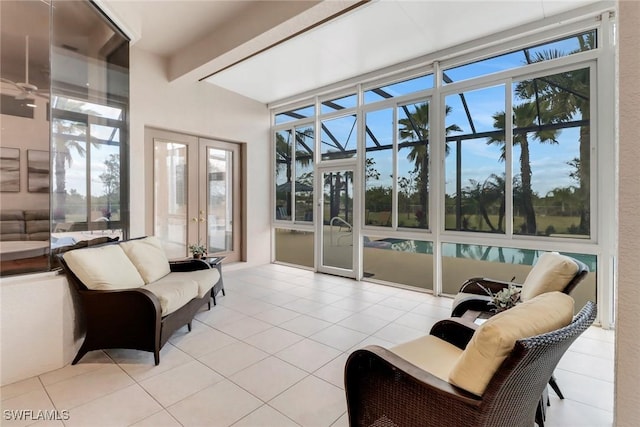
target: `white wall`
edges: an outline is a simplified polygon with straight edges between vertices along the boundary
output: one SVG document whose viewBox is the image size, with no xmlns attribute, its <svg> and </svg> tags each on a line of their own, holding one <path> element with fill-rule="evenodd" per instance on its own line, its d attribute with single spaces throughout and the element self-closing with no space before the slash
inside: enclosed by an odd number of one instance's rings
<svg viewBox="0 0 640 427">
<path fill-rule="evenodd" d="M 72 297 L 68 283 L 63 276 L 55 276 L 52 272 L 6 278 L 0 280 L 0 356 L 0 385 L 5 385 L 65 366 L 71 361 L 80 345 L 76 336 L 75 314 Z"/>
<path fill-rule="evenodd" d="M 640 270 L 638 263 L 640 252 L 640 174 L 637 169 L 640 162 L 640 144 L 638 144 L 638 125 L 640 117 L 640 20 L 640 1 L 619 1 L 618 19 L 619 23 L 619 202 L 619 245 L 616 334 L 615 416 L 615 425 L 622 427 L 638 425 L 640 417 L 640 400 L 637 395 L 640 385 L 640 364 L 637 359 L 640 352 Z"/>
<path fill-rule="evenodd" d="M 144 179 L 144 126 L 169 130 L 199 136 L 245 143 L 247 162 L 246 179 L 244 186 L 246 200 L 244 216 L 247 232 L 247 263 L 252 265 L 268 263 L 270 259 L 270 186 L 271 178 L 270 165 L 270 115 L 265 105 L 207 83 L 176 81 L 168 83 L 165 72 L 165 63 L 162 58 L 138 49 L 133 46 L 131 54 L 131 126 L 131 236 L 141 236 L 145 234 Z"/>
</svg>

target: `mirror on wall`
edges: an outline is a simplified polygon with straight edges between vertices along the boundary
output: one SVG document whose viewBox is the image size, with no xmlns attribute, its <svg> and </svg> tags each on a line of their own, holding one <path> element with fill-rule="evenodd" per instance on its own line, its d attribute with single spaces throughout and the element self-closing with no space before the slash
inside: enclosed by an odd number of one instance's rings
<svg viewBox="0 0 640 427">
<path fill-rule="evenodd" d="M 56 266 L 53 255 L 72 247 L 86 245 L 123 237 L 128 228 L 128 205 L 127 178 L 129 79 L 129 40 L 89 1 L 21 1 L 1 0 L 0 5 L 1 29 L 1 110 L 2 130 L 0 146 L 1 165 L 0 174 L 0 276 L 50 270 Z"/>
</svg>

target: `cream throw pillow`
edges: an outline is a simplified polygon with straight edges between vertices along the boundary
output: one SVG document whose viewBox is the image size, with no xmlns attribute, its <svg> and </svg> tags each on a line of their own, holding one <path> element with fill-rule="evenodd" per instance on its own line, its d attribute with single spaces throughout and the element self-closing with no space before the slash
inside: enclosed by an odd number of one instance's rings
<svg viewBox="0 0 640 427">
<path fill-rule="evenodd" d="M 489 382 L 513 348 L 517 340 L 534 336 L 553 331 L 569 324 L 573 318 L 574 308 L 574 302 L 571 297 L 560 292 L 550 292 L 538 296 L 492 317 L 479 327 L 451 371 L 449 377 L 449 382 L 479 396 L 483 394 Z"/>
<path fill-rule="evenodd" d="M 91 290 L 109 290 L 133 288 L 144 286 L 144 281 L 136 268 L 131 262 L 119 245 L 110 245 L 102 247 L 73 250 L 66 252 L 63 257 L 69 267 L 82 282 Z"/>
<path fill-rule="evenodd" d="M 155 236 L 151 236 L 141 239 L 132 240 L 120 243 L 120 245 L 126 254 L 137 269 L 144 280 L 146 284 L 154 282 L 170 273 L 170 265 L 161 243 Z"/>
<path fill-rule="evenodd" d="M 523 284 L 521 294 L 521 299 L 525 301 L 546 292 L 559 291 L 563 291 L 566 286 L 578 271 L 578 266 L 572 259 L 556 252 L 546 252 L 541 255 L 538 261 L 529 273 Z"/>
</svg>

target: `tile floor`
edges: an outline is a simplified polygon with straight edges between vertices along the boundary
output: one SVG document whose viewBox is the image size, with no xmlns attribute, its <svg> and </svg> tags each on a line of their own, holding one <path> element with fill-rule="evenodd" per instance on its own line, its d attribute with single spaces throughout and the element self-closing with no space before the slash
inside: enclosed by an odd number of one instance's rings
<svg viewBox="0 0 640 427">
<path fill-rule="evenodd" d="M 345 398 L 343 388 L 343 369 L 346 358 L 353 349 L 369 344 L 390 346 L 425 334 L 436 321 L 449 316 L 451 299 L 364 282 L 360 282 L 277 265 L 224 272 L 227 297 L 220 296 L 217 307 L 198 314 L 191 333 L 184 328 L 178 331 L 161 351 L 161 364 L 154 367 L 152 353 L 127 350 L 99 351 L 88 353 L 77 366 L 69 366 L 1 388 L 2 410 L 20 409 L 68 411 L 69 420 L 40 422 L 35 425 L 78 426 L 265 426 L 276 427 L 299 426 L 347 426 Z M 550 392 L 552 401 L 547 416 L 547 426 L 611 426 L 613 417 L 613 332 L 592 327 L 578 339 L 559 364 L 556 376 L 566 398 L 563 402 Z M 7 421 L 3 411 L 2 426 L 30 425 L 29 422 Z"/>
</svg>

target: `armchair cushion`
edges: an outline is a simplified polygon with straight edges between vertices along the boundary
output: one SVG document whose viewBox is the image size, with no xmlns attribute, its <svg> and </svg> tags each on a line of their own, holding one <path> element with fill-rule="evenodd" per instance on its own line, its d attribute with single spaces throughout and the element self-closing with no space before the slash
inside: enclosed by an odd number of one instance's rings
<svg viewBox="0 0 640 427">
<path fill-rule="evenodd" d="M 451 370 L 449 377 L 449 382 L 479 396 L 483 394 L 490 380 L 514 347 L 516 340 L 527 338 L 555 330 L 567 325 L 572 321 L 574 301 L 571 297 L 560 292 L 545 293 L 498 314 L 489 319 L 479 327 Z"/>
<path fill-rule="evenodd" d="M 556 252 L 547 252 L 542 254 L 527 276 L 522 286 L 521 299 L 525 301 L 546 292 L 562 291 L 574 277 L 578 271 L 578 265 L 569 257 L 560 254 Z"/>
<path fill-rule="evenodd" d="M 136 268 L 121 248 L 120 245 L 108 245 L 99 247 L 66 252 L 63 256 L 65 261 L 75 274 L 89 290 L 109 290 L 135 288 L 144 286 L 144 281 Z"/>
<path fill-rule="evenodd" d="M 160 240 L 153 236 L 149 236 L 142 239 L 138 239 L 122 242 L 120 245 L 133 264 L 137 269 L 146 284 L 154 282 L 170 273 L 170 268 L 169 261 L 165 253 Z"/>
<path fill-rule="evenodd" d="M 449 382 L 449 373 L 462 353 L 461 349 L 450 343 L 433 335 L 427 335 L 391 348 L 389 350 L 418 367 L 445 381 Z"/>
</svg>

